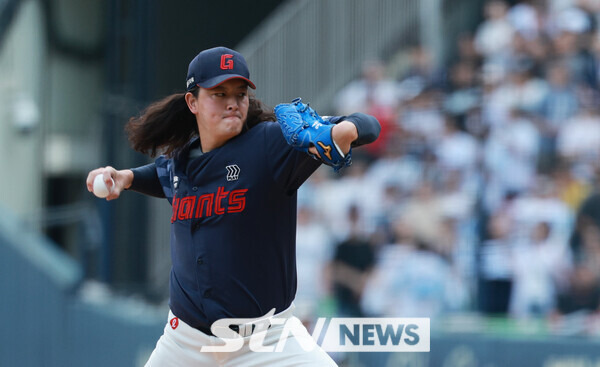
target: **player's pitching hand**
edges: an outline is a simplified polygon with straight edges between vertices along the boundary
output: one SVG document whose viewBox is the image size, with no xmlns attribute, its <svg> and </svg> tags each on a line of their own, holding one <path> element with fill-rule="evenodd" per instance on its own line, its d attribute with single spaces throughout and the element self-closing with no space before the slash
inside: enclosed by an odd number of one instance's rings
<svg viewBox="0 0 600 367">
<path fill-rule="evenodd" d="M 113 200 L 119 197 L 121 192 L 125 189 L 131 186 L 133 178 L 133 173 L 129 170 L 117 170 L 112 167 L 108 166 L 106 167 L 98 168 L 89 172 L 86 180 L 86 184 L 88 191 L 93 193 L 99 197 L 105 197 L 107 201 Z M 97 176 L 101 176 L 101 182 L 94 182 Z M 109 192 L 102 192 L 106 190 Z"/>
</svg>

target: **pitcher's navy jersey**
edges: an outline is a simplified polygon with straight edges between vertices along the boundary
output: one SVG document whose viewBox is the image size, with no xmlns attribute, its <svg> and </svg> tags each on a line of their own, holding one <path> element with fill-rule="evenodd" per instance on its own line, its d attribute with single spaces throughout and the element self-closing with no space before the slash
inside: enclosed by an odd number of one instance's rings
<svg viewBox="0 0 600 367">
<path fill-rule="evenodd" d="M 296 269 L 295 246 L 296 224 L 296 189 L 322 164 L 304 153 L 293 149 L 287 144 L 277 123 L 263 122 L 230 140 L 225 145 L 197 157 L 188 158 L 189 148 L 170 160 L 160 156 L 156 161 L 156 169 L 165 195 L 172 205 L 170 307 L 174 314 L 190 325 L 197 328 L 209 326 L 220 318 L 246 318 L 262 316 L 274 308 L 279 312 L 287 308 L 293 300 L 296 292 Z"/>
</svg>

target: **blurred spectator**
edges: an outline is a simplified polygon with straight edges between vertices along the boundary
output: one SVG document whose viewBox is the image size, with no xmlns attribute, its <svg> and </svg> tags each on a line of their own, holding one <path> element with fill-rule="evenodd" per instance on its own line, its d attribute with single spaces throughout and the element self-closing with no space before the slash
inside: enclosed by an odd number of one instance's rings
<svg viewBox="0 0 600 367">
<path fill-rule="evenodd" d="M 534 64 L 532 60 L 528 58 L 516 59 L 510 66 L 510 81 L 508 86 L 509 92 L 514 92 L 516 99 L 513 106 L 522 110 L 532 113 L 536 113 L 540 108 L 548 92 L 547 82 L 543 79 L 535 75 Z"/>
<path fill-rule="evenodd" d="M 297 262 L 297 289 L 295 301 L 297 316 L 302 320 L 312 320 L 317 314 L 319 303 L 331 292 L 328 288 L 330 281 L 326 278 L 327 274 L 325 268 L 331 260 L 333 253 L 332 239 L 329 232 L 314 210 L 306 205 L 300 205 L 298 209 L 297 222 L 296 254 Z"/>
<path fill-rule="evenodd" d="M 462 177 L 470 177 L 476 168 L 479 162 L 480 148 L 478 141 L 471 135 L 459 129 L 456 119 L 446 114 L 444 121 L 444 133 L 440 140 L 433 149 L 438 165 L 442 172 L 454 171 L 455 170 L 459 171 Z"/>
<path fill-rule="evenodd" d="M 413 154 L 406 154 L 398 149 L 398 151 L 392 152 L 374 162 L 368 167 L 365 175 L 371 182 L 373 188 L 380 191 L 386 191 L 388 186 L 393 185 L 399 191 L 399 195 L 403 195 L 407 192 L 411 191 L 419 185 L 422 179 L 423 163 L 419 158 Z M 378 204 L 387 207 L 387 202 L 383 202 Z"/>
<path fill-rule="evenodd" d="M 585 265 L 576 265 L 568 278 L 568 288 L 558 294 L 556 302 L 556 308 L 552 315 L 550 324 L 551 330 L 555 333 L 570 335 L 596 335 L 598 331 L 598 319 L 600 315 L 600 282 L 591 269 Z"/>
<path fill-rule="evenodd" d="M 557 38 L 562 33 L 566 33 L 579 34 L 587 32 L 592 29 L 592 24 L 590 18 L 584 9 L 577 6 L 577 2 L 573 1 L 549 0 L 549 17 L 546 30 L 553 38 Z"/>
<path fill-rule="evenodd" d="M 562 31 L 554 37 L 552 39 L 554 53 L 552 58 L 564 64 L 568 70 L 573 81 L 577 84 L 596 86 L 596 74 L 594 68 L 594 61 L 591 51 L 592 45 L 583 47 L 582 43 L 585 38 L 580 34 L 569 31 Z"/>
<path fill-rule="evenodd" d="M 439 198 L 442 212 L 444 217 L 461 222 L 462 221 L 468 221 L 472 218 L 475 205 L 475 194 L 478 190 L 476 182 L 472 182 L 462 177 L 462 172 L 455 170 L 449 170 L 440 178 L 439 187 L 440 185 Z"/>
<path fill-rule="evenodd" d="M 548 123 L 553 134 L 559 128 L 562 122 L 573 116 L 577 112 L 579 105 L 575 84 L 572 82 L 571 73 L 567 66 L 563 63 L 559 62 L 554 62 L 548 65 L 546 76 L 548 83 L 548 91 L 541 106 L 541 113 Z"/>
<path fill-rule="evenodd" d="M 592 259 L 595 252 L 593 252 L 595 240 L 600 232 L 600 193 L 596 187 L 586 199 L 582 203 L 577 212 L 576 219 L 570 238 L 570 245 L 574 254 L 575 261 L 578 262 L 585 260 Z"/>
<path fill-rule="evenodd" d="M 536 175 L 536 166 L 540 137 L 536 127 L 525 112 L 514 108 L 504 126 L 493 126 L 485 142 L 484 153 L 484 165 L 487 174 L 488 196 L 497 200 L 510 192 L 522 192 L 530 187 Z"/>
<path fill-rule="evenodd" d="M 598 106 L 583 106 L 577 114 L 563 123 L 557 134 L 557 150 L 560 158 L 581 169 L 591 173 L 595 164 L 600 158 L 600 116 L 597 110 Z"/>
<path fill-rule="evenodd" d="M 508 4 L 502 0 L 487 0 L 484 6 L 484 15 L 485 19 L 477 28 L 475 35 L 475 44 L 476 50 L 485 58 L 484 62 L 499 65 L 505 64 L 508 55 L 507 50 L 510 50 L 514 30 L 507 17 Z"/>
<path fill-rule="evenodd" d="M 337 315 L 345 317 L 363 317 L 363 312 L 360 304 L 364 289 L 370 275 L 375 262 L 375 249 L 361 229 L 360 220 L 360 213 L 358 207 L 352 205 L 347 212 L 348 220 L 350 224 L 350 231 L 347 238 L 342 242 L 337 244 L 331 265 L 331 277 L 333 284 L 333 289 L 337 307 Z"/>
<path fill-rule="evenodd" d="M 532 185 L 531 189 L 521 195 L 514 200 L 510 214 L 514 226 L 513 231 L 517 239 L 520 239 L 527 236 L 532 227 L 539 222 L 546 222 L 550 224 L 554 235 L 558 241 L 568 241 L 573 223 L 574 219 L 574 213 L 570 211 L 567 205 L 559 199 L 556 185 L 550 176 L 539 175 L 536 180 Z"/>
<path fill-rule="evenodd" d="M 487 223 L 487 234 L 479 250 L 479 270 L 480 278 L 478 294 L 479 302 L 479 309 L 486 314 L 507 314 L 509 310 L 510 295 L 511 295 L 513 283 L 513 254 L 511 233 L 512 229 L 512 224 L 509 215 L 512 205 L 508 196 L 503 209 L 491 215 Z"/>
<path fill-rule="evenodd" d="M 592 270 L 596 278 L 600 279 L 600 228 L 590 222 L 583 222 L 581 229 L 581 245 L 576 254 L 576 260 L 578 265 L 583 265 Z"/>
<path fill-rule="evenodd" d="M 598 184 L 599 183 L 595 182 L 595 187 L 588 197 L 586 197 L 582 204 L 579 208 L 577 214 L 577 224 L 574 229 L 575 231 L 580 230 L 579 224 L 592 224 L 599 228 L 600 228 L 600 191 L 598 188 Z M 596 176 L 596 180 L 598 179 Z"/>
<path fill-rule="evenodd" d="M 352 165 L 344 169 L 342 173 L 336 174 L 328 180 L 318 183 L 311 198 L 311 203 L 314 209 L 323 216 L 331 228 L 335 228 L 334 236 L 336 241 L 341 241 L 349 237 L 353 230 L 357 229 L 363 233 L 367 233 L 375 228 L 375 219 L 380 209 L 377 205 L 381 200 L 383 193 L 376 184 L 376 177 L 365 175 L 368 165 L 366 161 L 354 156 Z M 361 220 L 355 224 L 345 214 L 354 208 L 361 213 Z M 332 175 L 331 168 L 327 166 L 320 167 L 324 174 Z M 359 228 L 354 228 L 355 225 Z"/>
<path fill-rule="evenodd" d="M 417 45 L 409 50 L 409 65 L 406 72 L 399 78 L 399 94 L 398 96 L 400 100 L 412 98 L 424 90 L 432 88 L 438 89 L 443 87 L 446 77 L 444 71 L 438 68 L 435 64 L 430 51 L 421 45 Z"/>
<path fill-rule="evenodd" d="M 451 265 L 461 279 L 473 279 L 475 272 L 474 264 L 475 266 L 474 226 L 475 222 L 473 213 L 475 212 L 477 186 L 472 186 L 476 183 L 463 179 L 459 171 L 451 171 L 444 175 L 440 183 L 439 198 L 443 219 L 441 225 L 441 240 L 439 248 L 442 252 L 441 254 L 451 263 Z"/>
<path fill-rule="evenodd" d="M 439 142 L 444 132 L 444 116 L 441 111 L 440 104 L 439 91 L 434 89 L 427 89 L 408 101 L 402 106 L 401 113 L 398 114 L 400 127 L 404 132 L 408 133 L 415 146 L 419 146 L 422 149 L 433 146 Z"/>
<path fill-rule="evenodd" d="M 555 302 L 560 285 L 564 285 L 564 280 L 568 275 L 571 265 L 571 257 L 567 243 L 552 235 L 550 224 L 546 222 L 538 222 L 533 227 L 529 236 L 516 245 L 514 257 L 514 269 L 513 288 L 511 298 L 511 315 L 518 317 L 547 316 L 555 309 Z"/>
<path fill-rule="evenodd" d="M 388 243 L 392 242 L 393 236 L 392 229 L 394 221 L 402 215 L 406 202 L 410 195 L 421 183 L 424 167 L 423 162 L 414 155 L 404 154 L 400 151 L 392 153 L 392 151 L 384 157 L 373 162 L 368 168 L 365 174 L 364 186 L 368 187 L 370 191 L 381 193 L 379 196 L 372 196 L 370 203 L 371 209 L 366 212 L 370 215 L 377 231 L 378 239 L 378 243 Z"/>
<path fill-rule="evenodd" d="M 589 86 L 596 90 L 600 90 L 600 30 L 590 37 L 589 51 L 591 55 L 591 59 L 592 63 L 590 72 L 592 73 L 590 76 L 590 80 L 595 81 Z M 600 22 L 600 16 L 598 16 L 598 22 Z"/>
<path fill-rule="evenodd" d="M 394 317 L 436 317 L 442 313 L 463 308 L 467 299 L 465 286 L 454 272 L 448 261 L 430 249 L 425 243 L 415 238 L 410 225 L 398 220 L 395 225 L 396 243 L 384 246 L 379 253 L 373 275 L 370 279 L 363 298 L 362 304 L 367 315 Z"/>
<path fill-rule="evenodd" d="M 475 64 L 463 61 L 461 61 L 452 66 L 450 73 L 450 81 L 448 89 L 443 102 L 444 110 L 455 118 L 460 129 L 466 132 L 466 118 L 468 113 L 474 109 L 480 104 L 481 92 L 477 82 Z"/>
<path fill-rule="evenodd" d="M 369 145 L 366 151 L 376 157 L 380 155 L 388 142 L 388 135 L 392 133 L 394 126 L 395 114 L 399 100 L 399 92 L 398 85 L 393 79 L 385 77 L 385 65 L 379 60 L 369 60 L 364 63 L 361 78 L 350 83 L 339 91 L 335 97 L 334 104 L 334 108 L 337 115 L 346 115 L 353 112 L 362 112 L 370 114 L 376 117 L 379 121 L 381 125 L 381 131 L 377 141 Z"/>
<path fill-rule="evenodd" d="M 396 184 L 389 182 L 381 189 L 383 194 L 378 203 L 380 210 L 376 215 L 375 219 L 378 230 L 378 235 L 384 238 L 379 238 L 377 244 L 379 245 L 392 242 L 394 237 L 393 236 L 392 226 L 395 219 L 400 217 L 405 203 L 406 192 L 404 191 Z"/>
<path fill-rule="evenodd" d="M 559 199 L 565 203 L 572 212 L 576 212 L 584 200 L 590 194 L 591 186 L 586 180 L 590 177 L 586 176 L 578 175 L 573 174 L 575 170 L 568 164 L 563 162 L 559 162 L 553 173 L 553 179 L 556 184 L 557 192 Z"/>
<path fill-rule="evenodd" d="M 535 112 L 535 108 L 539 106 L 543 100 L 545 92 L 541 81 L 532 79 L 528 70 L 522 68 L 528 66 L 518 65 L 513 65 L 513 69 L 505 69 L 496 71 L 492 70 L 487 71 L 490 75 L 486 77 L 486 84 L 483 90 L 482 104 L 483 114 L 482 118 L 484 122 L 490 129 L 497 128 L 503 128 L 510 116 L 512 111 L 516 109 Z M 495 76 L 494 73 L 501 73 Z"/>
<path fill-rule="evenodd" d="M 520 33 L 515 33 L 512 40 L 512 49 L 507 62 L 508 67 L 516 68 L 515 66 L 529 71 L 530 75 L 539 76 L 543 74 L 543 67 L 546 62 L 550 52 L 549 41 L 545 38 L 541 38 L 529 39 L 525 37 Z"/>
<path fill-rule="evenodd" d="M 507 14 L 507 18 L 514 30 L 526 40 L 537 40 L 541 35 L 543 26 L 542 11 L 540 1 L 532 0 L 525 0 L 519 2 L 510 8 Z"/>
<path fill-rule="evenodd" d="M 477 52 L 474 41 L 474 35 L 471 33 L 462 33 L 458 36 L 456 45 L 457 49 L 456 61 L 451 64 L 461 63 L 465 63 L 471 65 L 478 70 L 481 66 L 482 62 L 482 56 Z"/>
<path fill-rule="evenodd" d="M 378 107 L 394 110 L 398 102 L 398 87 L 395 81 L 385 76 L 385 66 L 380 60 L 368 60 L 363 65 L 361 78 L 351 82 L 345 87 L 340 90 L 335 98 L 334 105 L 337 114 L 344 115 L 353 112 L 363 112 L 367 113 L 372 109 Z"/>
<path fill-rule="evenodd" d="M 554 62 L 546 66 L 547 70 L 546 77 L 548 81 L 549 89 L 541 106 L 541 121 L 539 128 L 541 135 L 540 155 L 539 166 L 542 171 L 548 171 L 553 164 L 556 158 L 556 141 L 558 132 L 562 124 L 576 114 L 579 108 L 579 103 L 576 86 L 572 81 L 570 71 L 563 62 Z"/>
<path fill-rule="evenodd" d="M 569 278 L 569 286 L 566 291 L 559 294 L 557 298 L 557 313 L 564 315 L 584 311 L 597 313 L 600 309 L 600 282 L 594 270 L 584 265 L 576 265 L 573 271 Z"/>
<path fill-rule="evenodd" d="M 434 250 L 439 253 L 444 252 L 436 247 L 443 243 L 442 232 L 442 224 L 444 219 L 440 199 L 432 183 L 428 181 L 423 181 L 420 186 L 416 188 L 414 195 L 407 200 L 400 218 L 406 225 L 410 227 L 414 234 L 414 237 L 420 241 L 424 242 Z"/>
</svg>

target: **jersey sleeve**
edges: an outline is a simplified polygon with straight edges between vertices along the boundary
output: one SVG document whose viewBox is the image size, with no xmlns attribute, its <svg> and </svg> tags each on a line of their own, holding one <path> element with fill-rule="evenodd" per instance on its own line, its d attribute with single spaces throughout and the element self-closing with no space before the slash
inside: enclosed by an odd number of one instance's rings
<svg viewBox="0 0 600 367">
<path fill-rule="evenodd" d="M 265 122 L 264 132 L 266 161 L 276 183 L 288 194 L 293 194 L 310 176 L 321 164 L 321 161 L 316 160 L 302 151 L 296 150 L 289 146 L 284 137 L 279 124 L 272 122 Z"/>
<path fill-rule="evenodd" d="M 159 156 L 155 161 L 156 173 L 158 177 L 158 180 L 164 195 L 161 197 L 165 197 L 171 204 L 173 199 L 174 193 L 172 184 L 173 180 L 173 160 L 165 157 L 166 156 Z"/>
<path fill-rule="evenodd" d="M 155 162 L 141 167 L 132 168 L 133 176 L 133 180 L 129 190 L 155 197 L 163 198 L 165 197 L 157 172 Z"/>
</svg>

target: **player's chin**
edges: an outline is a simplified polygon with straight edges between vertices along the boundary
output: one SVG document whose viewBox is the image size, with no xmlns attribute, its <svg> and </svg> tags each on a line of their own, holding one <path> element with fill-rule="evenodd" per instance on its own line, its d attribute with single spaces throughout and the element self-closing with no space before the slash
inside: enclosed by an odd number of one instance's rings
<svg viewBox="0 0 600 367">
<path fill-rule="evenodd" d="M 228 117 L 223 120 L 223 122 L 228 130 L 240 132 L 241 131 L 244 124 L 244 122 L 241 118 L 237 117 Z"/>
<path fill-rule="evenodd" d="M 243 124 L 241 121 L 237 123 L 227 123 L 222 126 L 221 130 L 222 134 L 223 134 L 229 138 L 235 137 L 241 133 L 243 128 Z"/>
</svg>

